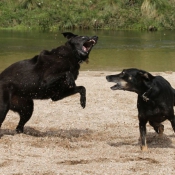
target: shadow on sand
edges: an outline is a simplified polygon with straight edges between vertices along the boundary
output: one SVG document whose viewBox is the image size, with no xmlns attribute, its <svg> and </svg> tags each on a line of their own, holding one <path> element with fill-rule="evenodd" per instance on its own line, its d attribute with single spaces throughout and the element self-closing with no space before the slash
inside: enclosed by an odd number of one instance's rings
<svg viewBox="0 0 175 175">
<path fill-rule="evenodd" d="M 82 136 L 89 135 L 94 132 L 91 131 L 93 130 L 85 129 L 86 130 L 80 129 L 75 129 L 73 128 L 69 130 L 57 129 L 59 130 L 52 129 L 48 131 L 43 131 L 43 132 L 30 127 L 25 127 L 24 132 L 24 134 L 29 135 L 35 137 L 56 137 L 65 138 L 69 139 L 73 137 L 77 138 Z M 15 130 L 5 129 L 1 129 L 0 133 L 0 137 L 2 137 L 4 135 L 12 135 L 12 136 L 17 134 Z"/>
<path fill-rule="evenodd" d="M 164 134 L 163 135 L 162 137 L 159 137 L 158 134 L 154 133 L 147 133 L 147 142 L 148 148 L 175 148 L 175 146 L 172 145 L 172 141 L 170 137 L 171 137 L 173 136 L 168 136 Z M 119 147 L 123 145 L 129 145 L 136 146 L 140 146 L 140 142 L 138 138 L 138 143 L 133 143 L 133 140 L 130 139 L 129 141 L 128 139 L 126 140 L 113 143 L 115 142 L 109 142 L 108 145 L 115 147 Z"/>
</svg>

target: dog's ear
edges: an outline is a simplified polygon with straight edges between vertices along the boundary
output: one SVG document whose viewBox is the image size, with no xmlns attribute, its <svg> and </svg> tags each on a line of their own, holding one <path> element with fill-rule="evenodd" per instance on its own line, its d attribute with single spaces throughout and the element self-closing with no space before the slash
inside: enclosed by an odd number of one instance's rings
<svg viewBox="0 0 175 175">
<path fill-rule="evenodd" d="M 69 32 L 64 32 L 62 33 L 65 38 L 70 39 L 70 38 L 78 36 L 79 35 L 74 35 L 73 33 Z"/>
<path fill-rule="evenodd" d="M 150 81 L 155 78 L 154 77 L 152 74 L 151 74 L 147 72 L 143 71 L 139 71 L 139 75 L 145 80 Z"/>
</svg>

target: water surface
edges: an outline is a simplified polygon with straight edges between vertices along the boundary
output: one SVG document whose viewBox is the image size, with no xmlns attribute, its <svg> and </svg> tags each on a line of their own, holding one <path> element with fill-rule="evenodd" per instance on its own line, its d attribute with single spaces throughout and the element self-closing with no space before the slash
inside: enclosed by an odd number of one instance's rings
<svg viewBox="0 0 175 175">
<path fill-rule="evenodd" d="M 98 30 L 96 31 L 73 31 L 73 33 L 81 35 L 99 35 L 99 40 L 97 44 L 91 52 L 90 56 L 90 60 L 89 64 L 85 64 L 85 63 L 81 66 L 81 70 L 98 70 L 115 71 L 119 71 L 125 68 L 134 67 L 145 70 L 150 71 L 175 71 L 175 31 L 142 32 L 144 31 L 106 31 Z M 43 49 L 50 50 L 53 48 L 57 47 L 66 42 L 66 38 L 64 38 L 61 34 L 62 31 L 54 32 L 46 32 L 48 33 L 29 31 L 6 31 L 0 30 L 0 71 L 1 71 L 11 64 L 17 61 L 25 59 L 31 58 L 35 55 L 40 53 Z"/>
</svg>

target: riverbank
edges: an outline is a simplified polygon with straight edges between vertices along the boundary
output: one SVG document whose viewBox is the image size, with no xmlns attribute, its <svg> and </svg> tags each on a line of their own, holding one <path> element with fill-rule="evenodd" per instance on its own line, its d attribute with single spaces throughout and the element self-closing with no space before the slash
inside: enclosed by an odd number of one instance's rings
<svg viewBox="0 0 175 175">
<path fill-rule="evenodd" d="M 50 1 L 50 0 L 39 1 L 29 0 L 16 0 L 15 2 L 12 0 L 0 1 L 0 12 L 1 16 L 0 21 L 0 28 L 9 28 L 25 30 L 35 30 L 56 31 L 59 29 L 96 29 L 139 30 L 175 30 L 175 17 L 174 13 L 175 9 L 175 2 L 172 0 L 171 1 L 161 0 L 154 1 L 148 0 L 140 0 L 142 1 L 130 0 L 106 1 L 104 0 L 100 1 L 90 0 L 92 1 L 76 0 L 67 0 L 66 2 L 61 0 Z"/>
<path fill-rule="evenodd" d="M 0 173 L 8 175 L 16 174 L 35 175 L 33 174 L 41 175 L 45 174 L 50 175 L 81 175 L 98 175 L 105 174 L 109 175 L 116 174 L 120 175 L 139 174 L 159 174 L 163 175 L 166 174 L 173 175 L 174 171 L 175 157 L 174 158 L 175 138 L 171 125 L 168 121 L 164 122 L 165 129 L 163 138 L 159 138 L 150 125 L 147 126 L 148 132 L 147 137 L 149 152 L 142 153 L 138 142 L 139 134 L 137 114 L 136 101 L 137 96 L 135 93 L 123 91 L 113 91 L 109 89 L 113 84 L 106 81 L 105 76 L 117 72 L 91 71 L 81 71 L 76 85 L 82 85 L 86 87 L 87 91 L 87 104 L 85 109 L 82 109 L 79 103 L 79 95 L 74 95 L 57 102 L 53 102 L 49 100 L 35 100 L 35 109 L 32 117 L 25 127 L 25 134 L 15 134 L 14 130 L 19 120 L 18 115 L 12 112 L 9 112 L 2 126 L 1 133 L 5 134 L 0 139 L 1 154 L 0 167 Z M 154 72 L 153 75 L 160 75 L 167 79 L 175 88 L 175 72 Z"/>
</svg>

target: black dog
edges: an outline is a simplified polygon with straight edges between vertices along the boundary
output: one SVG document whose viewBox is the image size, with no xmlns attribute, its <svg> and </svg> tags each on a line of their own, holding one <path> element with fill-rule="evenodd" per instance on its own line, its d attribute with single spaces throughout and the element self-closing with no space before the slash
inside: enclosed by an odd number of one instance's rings
<svg viewBox="0 0 175 175">
<path fill-rule="evenodd" d="M 17 132 L 19 133 L 23 132 L 24 126 L 29 119 L 32 115 L 33 111 L 33 99 L 47 99 L 51 98 L 54 102 L 76 93 L 80 93 L 80 102 L 82 107 L 85 108 L 86 100 L 86 91 L 85 87 L 81 86 L 76 86 L 75 81 L 78 77 L 80 65 L 81 62 L 87 61 L 90 52 L 93 46 L 97 43 L 98 37 L 96 36 L 91 37 L 85 36 L 81 36 L 75 35 L 69 32 L 62 33 L 68 40 L 65 44 L 61 46 L 50 51 L 44 50 L 38 55 L 30 59 L 25 60 L 17 62 L 13 64 L 4 70 L 0 75 L 0 126 L 1 126 L 5 118 L 8 111 L 12 110 L 19 113 L 20 117 L 20 120 L 16 129 Z"/>
<path fill-rule="evenodd" d="M 133 68 L 129 69 L 127 69 L 123 70 L 120 74 L 107 76 L 106 79 L 110 82 L 118 83 L 110 88 L 113 90 L 125 90 L 134 92 L 138 94 L 137 104 L 138 112 L 139 125 L 141 140 L 141 149 L 144 151 L 148 150 L 147 149 L 146 138 L 146 123 L 149 121 L 150 124 L 158 134 L 162 134 L 164 130 L 164 126 L 160 123 L 167 119 L 170 121 L 174 131 L 175 131 L 175 119 L 173 105 L 174 107 L 175 97 L 175 91 L 171 86 L 169 82 L 162 77 L 160 76 L 154 76 L 147 72 L 143 70 L 140 70 Z"/>
</svg>

